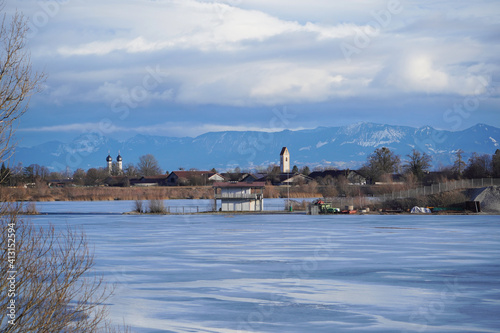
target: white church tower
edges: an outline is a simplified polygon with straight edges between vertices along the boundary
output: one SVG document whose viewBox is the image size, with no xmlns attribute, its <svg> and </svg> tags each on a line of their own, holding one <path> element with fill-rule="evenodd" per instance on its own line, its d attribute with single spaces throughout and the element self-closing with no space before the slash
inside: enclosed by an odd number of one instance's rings
<svg viewBox="0 0 500 333">
<path fill-rule="evenodd" d="M 112 172 L 112 158 L 109 153 L 108 151 L 108 155 L 106 159 L 107 163 L 107 169 L 109 174 L 113 173 Z"/>
<path fill-rule="evenodd" d="M 121 174 L 123 172 L 122 163 L 122 158 L 120 154 L 120 151 L 117 157 L 117 169 L 119 174 Z"/>
<path fill-rule="evenodd" d="M 280 155 L 280 167 L 281 173 L 290 173 L 290 155 L 288 150 L 287 147 L 283 147 L 281 152 Z"/>
</svg>

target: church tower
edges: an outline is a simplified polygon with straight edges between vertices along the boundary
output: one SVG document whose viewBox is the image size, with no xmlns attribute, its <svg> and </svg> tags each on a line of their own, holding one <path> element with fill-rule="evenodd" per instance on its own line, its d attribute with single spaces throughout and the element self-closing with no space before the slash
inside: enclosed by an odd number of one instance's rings
<svg viewBox="0 0 500 333">
<path fill-rule="evenodd" d="M 112 172 L 112 158 L 108 152 L 108 155 L 106 159 L 107 163 L 107 169 L 109 174 L 113 173 Z"/>
<path fill-rule="evenodd" d="M 117 166 L 118 172 L 120 175 L 123 171 L 122 166 L 122 158 L 120 154 L 120 151 L 117 157 Z"/>
<path fill-rule="evenodd" d="M 280 155 L 280 167 L 281 173 L 289 173 L 290 171 L 290 155 L 288 150 L 287 147 L 283 147 L 281 152 Z"/>
</svg>

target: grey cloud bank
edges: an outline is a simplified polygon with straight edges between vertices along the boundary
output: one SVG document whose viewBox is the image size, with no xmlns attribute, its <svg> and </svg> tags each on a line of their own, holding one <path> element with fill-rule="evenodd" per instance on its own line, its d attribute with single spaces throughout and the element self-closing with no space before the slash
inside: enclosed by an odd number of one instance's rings
<svg viewBox="0 0 500 333">
<path fill-rule="evenodd" d="M 5 10 L 9 12 L 19 9 L 25 13 L 32 28 L 28 41 L 34 65 L 50 74 L 45 91 L 35 98 L 18 135 L 27 145 L 40 136 L 40 128 L 63 128 L 68 125 L 98 123 L 105 119 L 114 134 L 125 133 L 130 128 L 155 126 L 159 123 L 169 123 L 163 135 L 179 135 L 177 128 L 188 127 L 198 128 L 211 127 L 242 129 L 268 128 L 273 109 L 285 106 L 296 115 L 289 128 L 312 128 L 322 125 L 346 125 L 363 120 L 414 126 L 431 125 L 438 128 L 454 130 L 466 128 L 478 122 L 500 126 L 499 95 L 498 33 L 500 29 L 500 4 L 495 1 L 445 1 L 437 3 L 429 1 L 353 1 L 348 3 L 335 1 L 192 1 L 28 1 L 10 1 Z M 452 110 L 470 97 L 479 100 L 467 117 Z M 64 132 L 44 131 L 44 140 L 58 138 Z"/>
</svg>

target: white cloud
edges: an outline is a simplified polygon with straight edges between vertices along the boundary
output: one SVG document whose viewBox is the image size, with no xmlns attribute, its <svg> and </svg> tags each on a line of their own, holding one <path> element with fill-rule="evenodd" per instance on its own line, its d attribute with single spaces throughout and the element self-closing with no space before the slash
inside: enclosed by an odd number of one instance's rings
<svg viewBox="0 0 500 333">
<path fill-rule="evenodd" d="M 160 66 L 166 77 L 156 87 L 147 90 L 147 96 L 137 104 L 151 111 L 162 123 L 177 106 L 218 106 L 267 107 L 298 104 L 310 110 L 313 116 L 318 102 L 330 108 L 339 112 L 341 103 L 355 105 L 355 113 L 348 113 L 351 118 L 373 117 L 375 109 L 388 108 L 372 102 L 384 100 L 396 105 L 409 104 L 407 99 L 426 94 L 455 99 L 440 105 L 453 105 L 458 98 L 487 90 L 485 78 L 500 70 L 497 57 L 500 47 L 495 31 L 499 28 L 496 1 L 479 0 L 475 3 L 460 1 L 423 2 L 412 0 L 401 2 L 404 11 L 390 17 L 378 34 L 369 35 L 368 44 L 359 47 L 348 64 L 340 48 L 342 41 L 356 45 L 360 33 L 366 32 L 374 12 L 388 11 L 388 0 L 356 0 L 347 2 L 316 0 L 306 2 L 295 0 L 246 1 L 238 0 L 134 0 L 91 0 L 61 2 L 59 10 L 37 29 L 36 36 L 30 40 L 33 62 L 50 74 L 45 94 L 33 98 L 61 106 L 73 104 L 106 104 L 101 109 L 109 110 L 112 103 L 123 96 L 131 95 L 134 88 L 141 87 L 148 67 Z M 42 1 L 28 0 L 16 3 L 30 16 L 43 12 Z M 206 121 L 209 116 L 199 112 L 199 122 Z M 186 131 L 185 126 L 180 126 L 178 132 Z"/>
<path fill-rule="evenodd" d="M 74 132 L 78 133 L 89 132 L 101 132 L 112 133 L 127 130 L 114 125 L 110 125 L 107 123 L 76 123 L 60 125 L 45 126 L 37 127 L 17 129 L 21 132 Z"/>
<path fill-rule="evenodd" d="M 330 39 L 341 38 L 355 34 L 356 29 L 360 28 L 353 24 L 320 25 L 309 22 L 300 25 L 297 21 L 282 20 L 257 10 L 246 10 L 215 2 L 205 3 L 190 0 L 158 2 L 156 7 L 150 6 L 146 8 L 142 8 L 140 3 L 136 5 L 127 4 L 121 5 L 120 14 L 130 19 L 128 33 L 118 33 L 123 37 L 117 38 L 106 38 L 110 36 L 95 36 L 100 39 L 83 44 L 78 44 L 68 40 L 69 45 L 61 45 L 56 51 L 63 56 L 105 55 L 118 51 L 124 51 L 130 53 L 152 52 L 167 49 L 198 49 L 204 51 L 228 51 L 243 50 L 247 48 L 244 42 L 253 41 L 261 42 L 275 36 L 290 33 L 311 33 L 318 39 Z M 124 23 L 123 19 L 100 17 L 109 28 L 119 32 Z M 141 18 L 147 17 L 147 21 L 138 22 L 137 15 L 139 11 Z M 130 17 L 130 13 L 134 13 L 134 17 Z"/>
<path fill-rule="evenodd" d="M 273 127 L 275 128 L 250 125 L 227 125 L 211 123 L 195 124 L 191 122 L 165 122 L 157 124 L 131 127 L 124 127 L 111 124 L 104 122 L 86 123 L 78 123 L 37 127 L 25 128 L 19 129 L 20 132 L 43 133 L 56 132 L 83 133 L 100 133 L 106 135 L 115 133 L 138 134 L 179 137 L 195 137 L 208 132 L 235 131 L 244 131 L 277 132 L 290 128 Z M 290 130 L 303 130 L 308 128 L 302 127 L 298 127 Z"/>
</svg>

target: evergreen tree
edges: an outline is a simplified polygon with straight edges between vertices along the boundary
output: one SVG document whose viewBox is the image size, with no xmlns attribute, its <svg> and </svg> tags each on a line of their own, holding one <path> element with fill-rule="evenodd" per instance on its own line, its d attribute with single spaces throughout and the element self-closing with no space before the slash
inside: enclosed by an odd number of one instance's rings
<svg viewBox="0 0 500 333">
<path fill-rule="evenodd" d="M 305 167 L 301 168 L 300 173 L 302 173 L 304 175 L 308 176 L 311 172 L 309 167 L 307 166 L 303 166 Z"/>
<path fill-rule="evenodd" d="M 464 151 L 460 149 L 455 152 L 456 158 L 453 167 L 453 171 L 459 176 L 461 176 L 466 166 L 466 164 L 464 160 L 463 159 L 463 155 Z"/>
<path fill-rule="evenodd" d="M 10 169 L 5 167 L 5 163 L 2 163 L 2 165 L 0 171 L 0 184 L 5 186 L 10 184 Z"/>
<path fill-rule="evenodd" d="M 500 149 L 497 149 L 495 153 L 492 157 L 492 176 L 496 178 L 500 178 Z"/>
</svg>

